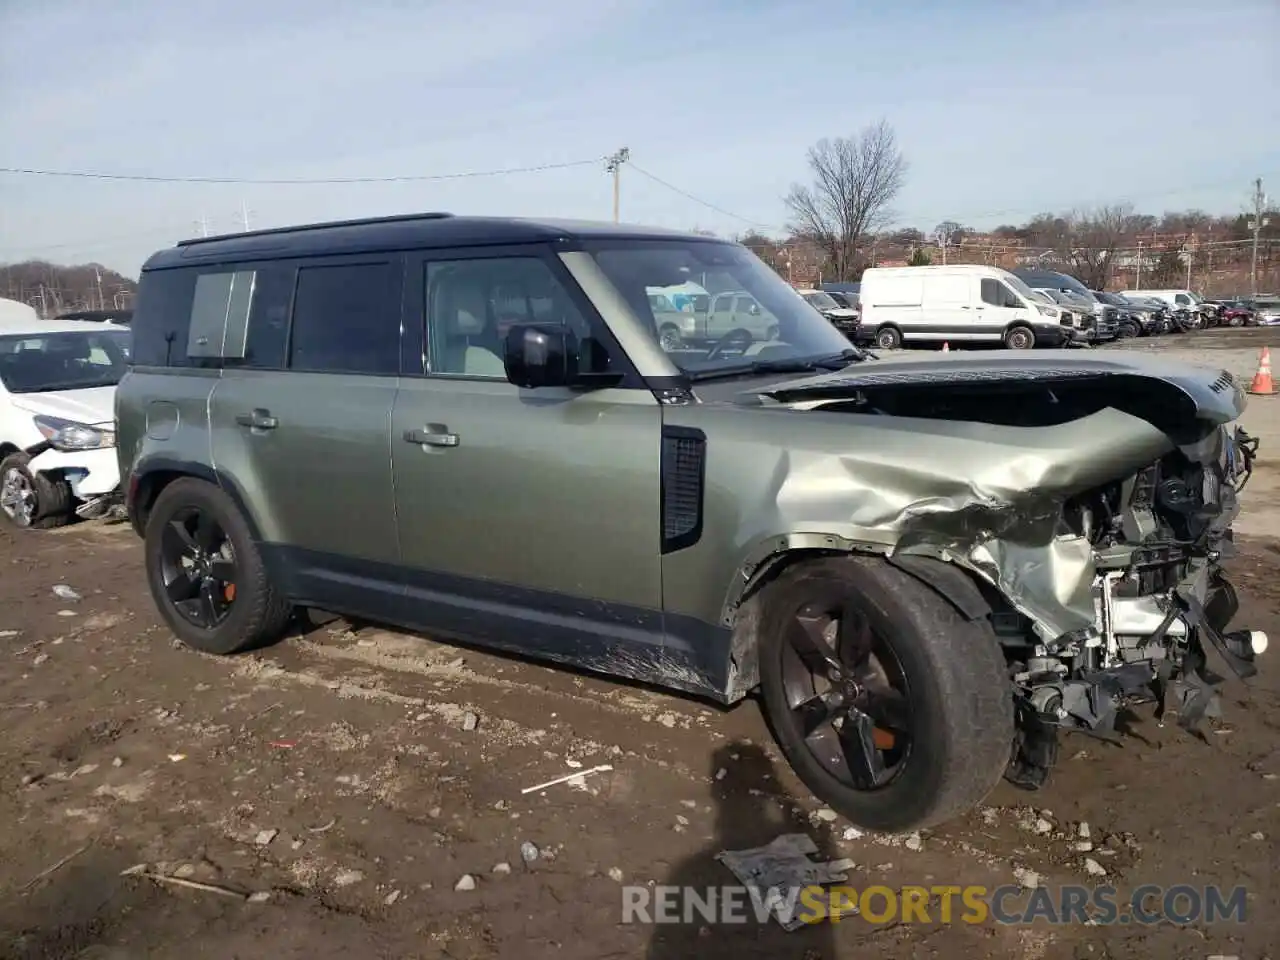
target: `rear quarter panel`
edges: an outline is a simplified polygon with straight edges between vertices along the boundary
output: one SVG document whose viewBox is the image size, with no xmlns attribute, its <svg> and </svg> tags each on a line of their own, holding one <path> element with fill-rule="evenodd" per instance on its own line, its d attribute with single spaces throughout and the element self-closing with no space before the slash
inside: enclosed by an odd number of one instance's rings
<svg viewBox="0 0 1280 960">
<path fill-rule="evenodd" d="M 217 381 L 218 371 L 199 369 L 133 368 L 121 380 L 115 395 L 115 411 L 117 427 L 117 451 L 122 482 L 127 486 L 132 473 L 144 473 L 157 468 L 180 471 L 188 467 L 209 471 L 211 467 L 211 453 L 209 423 L 209 399 Z"/>
</svg>

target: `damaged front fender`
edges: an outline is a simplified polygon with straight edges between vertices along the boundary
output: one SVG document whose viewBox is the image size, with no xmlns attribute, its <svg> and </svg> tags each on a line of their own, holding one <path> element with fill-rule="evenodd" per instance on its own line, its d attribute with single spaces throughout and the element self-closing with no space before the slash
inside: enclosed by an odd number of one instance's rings
<svg viewBox="0 0 1280 960">
<path fill-rule="evenodd" d="M 694 597 L 682 567 L 709 560 L 739 571 L 728 591 L 715 598 L 717 618 L 728 625 L 757 574 L 777 555 L 794 550 L 873 551 L 889 555 L 930 556 L 964 566 L 992 584 L 1047 637 L 1093 625 L 1094 609 L 1090 592 L 1092 560 L 1088 541 L 1061 530 L 1062 504 L 1073 495 L 1118 478 L 1170 452 L 1175 444 L 1166 434 L 1140 418 L 1109 408 L 1067 423 L 1031 428 L 968 422 L 897 418 L 822 410 L 797 411 L 778 407 L 753 410 L 751 435 L 734 436 L 746 410 L 702 408 L 697 420 L 724 419 L 708 430 L 718 440 L 708 465 L 707 530 L 731 524 L 738 530 L 734 544 L 713 540 L 664 560 L 664 589 L 670 601 L 708 612 L 709 597 Z"/>
</svg>

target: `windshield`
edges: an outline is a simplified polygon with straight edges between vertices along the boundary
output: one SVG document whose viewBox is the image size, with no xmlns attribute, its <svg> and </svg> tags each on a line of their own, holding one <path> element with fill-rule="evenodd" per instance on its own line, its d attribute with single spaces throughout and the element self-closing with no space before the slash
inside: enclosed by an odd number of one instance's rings
<svg viewBox="0 0 1280 960">
<path fill-rule="evenodd" d="M 586 245 L 597 264 L 676 365 L 690 374 L 712 374 L 759 365 L 835 358 L 854 350 L 847 339 L 774 271 L 747 249 L 736 244 L 689 240 L 630 241 L 612 240 Z M 677 309 L 671 312 L 653 309 L 658 296 L 671 301 Z"/>
<path fill-rule="evenodd" d="M 1033 290 L 1019 277 L 1013 274 L 1006 273 L 1001 279 L 1023 297 L 1028 299 L 1032 299 Z"/>
<path fill-rule="evenodd" d="M 802 294 L 803 298 L 813 306 L 820 310 L 825 310 L 838 309 L 840 306 L 832 296 L 822 291 L 809 291 Z"/>
<path fill-rule="evenodd" d="M 93 388 L 117 385 L 124 373 L 129 359 L 130 331 L 102 329 L 89 332 L 57 332 L 0 336 L 0 379 L 9 392 L 17 394 Z"/>
</svg>

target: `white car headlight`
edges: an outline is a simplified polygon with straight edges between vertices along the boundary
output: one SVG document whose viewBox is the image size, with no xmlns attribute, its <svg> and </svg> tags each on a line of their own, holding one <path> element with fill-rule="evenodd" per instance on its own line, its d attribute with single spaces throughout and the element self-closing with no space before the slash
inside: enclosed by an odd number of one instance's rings
<svg viewBox="0 0 1280 960">
<path fill-rule="evenodd" d="M 1057 318 L 1059 315 L 1059 311 L 1057 308 L 1045 305 L 1036 304 L 1037 310 L 1042 314 L 1050 317 Z"/>
<path fill-rule="evenodd" d="M 91 450 L 115 447 L 115 430 L 95 427 L 55 417 L 41 415 L 34 418 L 35 426 L 54 450 L 65 452 Z"/>
</svg>

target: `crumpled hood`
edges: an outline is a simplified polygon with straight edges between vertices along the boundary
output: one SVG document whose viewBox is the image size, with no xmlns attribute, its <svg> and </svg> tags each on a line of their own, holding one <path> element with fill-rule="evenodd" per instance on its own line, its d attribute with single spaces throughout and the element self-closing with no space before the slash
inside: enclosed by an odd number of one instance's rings
<svg viewBox="0 0 1280 960">
<path fill-rule="evenodd" d="M 11 402 L 14 407 L 36 415 L 50 416 L 91 426 L 114 423 L 114 407 L 115 385 L 82 389 L 11 395 Z"/>
<path fill-rule="evenodd" d="M 1110 380 L 1117 386 L 1136 377 L 1170 385 L 1195 405 L 1197 417 L 1221 425 L 1237 419 L 1245 404 L 1244 392 L 1228 372 L 1135 353 L 1038 350 L 1023 352 L 964 352 L 919 354 L 862 361 L 832 373 L 768 384 L 738 396 L 741 402 L 757 403 L 762 396 L 785 402 L 851 397 L 866 389 L 901 386 L 998 384 L 1019 381 L 1057 382 L 1096 379 L 1104 389 Z"/>
</svg>

